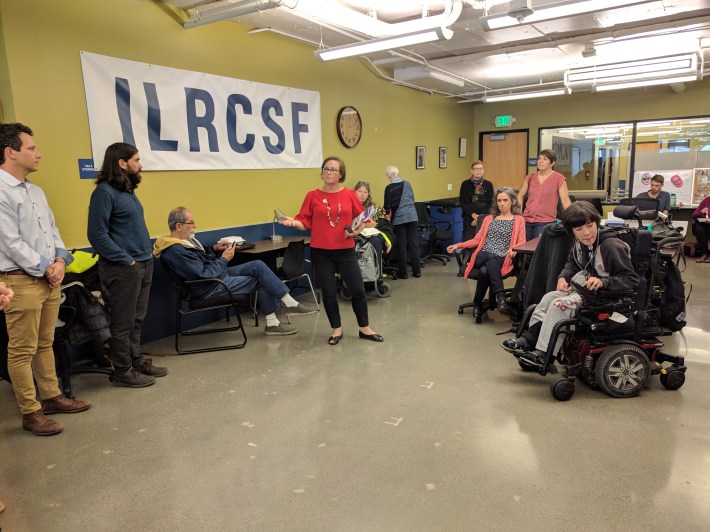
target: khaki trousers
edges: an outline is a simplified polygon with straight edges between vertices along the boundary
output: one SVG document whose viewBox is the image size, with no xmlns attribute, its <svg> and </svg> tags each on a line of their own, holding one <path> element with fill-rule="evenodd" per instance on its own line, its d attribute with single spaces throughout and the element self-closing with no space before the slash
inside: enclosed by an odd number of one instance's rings
<svg viewBox="0 0 710 532">
<path fill-rule="evenodd" d="M 37 400 L 33 372 L 42 399 L 52 398 L 61 394 L 56 373 L 54 354 L 52 347 L 60 303 L 60 288 L 50 289 L 47 279 L 21 275 L 0 275 L 0 279 L 14 291 L 14 297 L 9 307 L 5 311 L 9 341 L 8 346 L 8 370 L 12 383 L 17 402 L 22 414 L 28 414 L 41 410 L 41 405 Z"/>
</svg>

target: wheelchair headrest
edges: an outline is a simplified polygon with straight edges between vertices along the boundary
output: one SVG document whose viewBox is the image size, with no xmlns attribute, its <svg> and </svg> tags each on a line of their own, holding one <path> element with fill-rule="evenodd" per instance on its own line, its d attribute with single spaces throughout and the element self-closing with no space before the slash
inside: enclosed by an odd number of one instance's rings
<svg viewBox="0 0 710 532">
<path fill-rule="evenodd" d="M 613 215 L 618 218 L 625 220 L 635 219 L 636 212 L 638 208 L 634 205 L 617 205 L 613 211 Z"/>
</svg>

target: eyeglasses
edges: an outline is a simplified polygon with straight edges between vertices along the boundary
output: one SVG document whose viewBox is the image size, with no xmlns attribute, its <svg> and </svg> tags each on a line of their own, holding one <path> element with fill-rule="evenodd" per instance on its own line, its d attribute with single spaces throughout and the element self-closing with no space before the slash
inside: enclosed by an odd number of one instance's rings
<svg viewBox="0 0 710 532">
<path fill-rule="evenodd" d="M 478 165 L 477 167 L 473 167 L 473 171 L 483 171 L 484 169 L 485 168 L 481 166 L 479 167 Z"/>
<path fill-rule="evenodd" d="M 180 222 L 184 225 L 194 225 L 192 226 L 196 225 L 196 222 L 194 221 L 189 221 L 191 222 L 186 221 L 184 222 Z"/>
<path fill-rule="evenodd" d="M 340 169 L 336 168 L 333 168 L 325 167 L 322 169 L 322 173 L 340 173 Z"/>
</svg>

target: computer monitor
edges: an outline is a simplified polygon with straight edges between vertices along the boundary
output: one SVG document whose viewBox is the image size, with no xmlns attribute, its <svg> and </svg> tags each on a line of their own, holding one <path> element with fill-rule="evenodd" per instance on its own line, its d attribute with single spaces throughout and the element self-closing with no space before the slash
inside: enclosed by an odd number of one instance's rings
<svg viewBox="0 0 710 532">
<path fill-rule="evenodd" d="M 656 198 L 641 198 L 636 197 L 632 198 L 623 198 L 620 200 L 620 204 L 629 206 L 632 205 L 637 207 L 641 211 L 654 211 L 658 212 L 660 204 L 659 200 Z M 653 216 L 655 217 L 655 213 Z"/>
</svg>

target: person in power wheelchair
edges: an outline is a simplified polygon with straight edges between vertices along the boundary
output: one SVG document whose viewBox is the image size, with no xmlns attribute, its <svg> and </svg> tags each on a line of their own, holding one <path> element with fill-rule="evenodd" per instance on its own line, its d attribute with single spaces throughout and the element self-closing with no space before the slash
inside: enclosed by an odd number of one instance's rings
<svg viewBox="0 0 710 532">
<path fill-rule="evenodd" d="M 547 293 L 536 306 L 528 324 L 528 328 L 520 337 L 506 340 L 500 345 L 505 349 L 519 356 L 519 362 L 523 369 L 540 370 L 546 363 L 546 354 L 558 321 L 572 319 L 583 304 L 583 289 L 593 292 L 601 290 L 633 290 L 639 285 L 639 277 L 633 267 L 629 245 L 617 237 L 602 238 L 599 230 L 600 214 L 589 202 L 580 201 L 572 204 L 563 212 L 562 221 L 564 228 L 575 236 L 575 241 L 564 267 L 558 276 L 557 290 Z M 557 353 L 566 335 L 559 333 L 552 353 Z M 555 371 L 553 366 L 548 371 Z"/>
</svg>

